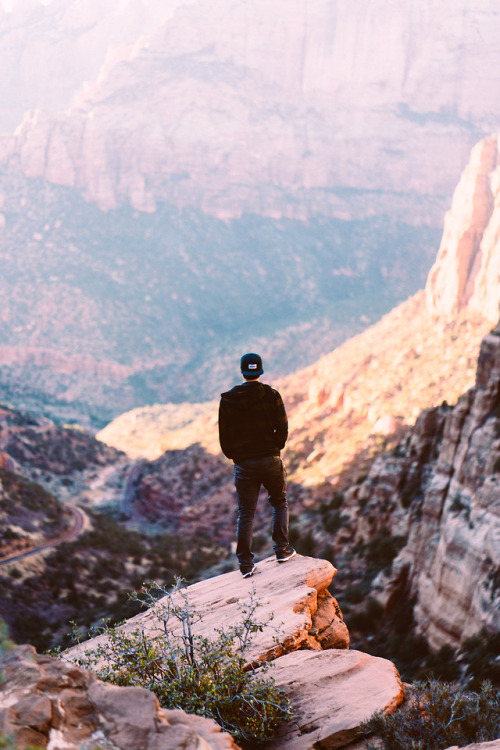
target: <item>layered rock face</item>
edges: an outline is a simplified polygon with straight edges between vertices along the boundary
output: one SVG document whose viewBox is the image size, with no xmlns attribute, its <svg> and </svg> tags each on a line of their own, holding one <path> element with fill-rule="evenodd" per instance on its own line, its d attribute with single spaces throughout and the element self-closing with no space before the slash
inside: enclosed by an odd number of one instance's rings
<svg viewBox="0 0 500 750">
<path fill-rule="evenodd" d="M 6 12 L 0 4 L 0 54 L 3 64 L 0 73 L 0 132 L 12 132 L 22 119 L 26 111 L 31 109 L 62 110 L 68 107 L 75 92 L 87 81 L 95 79 L 101 66 L 109 54 L 117 55 L 120 47 L 133 44 L 141 34 L 150 33 L 166 15 L 165 7 L 140 0 L 125 0 L 118 5 L 112 0 L 55 0 L 44 6 L 37 0 L 16 0 L 11 12 Z"/>
<path fill-rule="evenodd" d="M 390 575 L 381 575 L 376 583 L 379 597 L 388 607 L 404 588 L 416 599 L 415 614 L 417 626 L 435 649 L 446 644 L 458 646 L 468 637 L 482 630 L 497 633 L 500 629 L 500 488 L 500 325 L 483 339 L 477 370 L 476 385 L 462 397 L 454 408 L 445 405 L 425 411 L 418 420 L 410 438 L 393 457 L 376 460 L 366 482 L 348 493 L 351 507 L 363 505 L 365 519 L 359 518 L 358 533 L 360 539 L 370 538 L 376 526 L 389 528 L 394 535 L 408 536 L 406 544 L 394 562 Z"/>
<path fill-rule="evenodd" d="M 437 316 L 454 317 L 460 311 L 466 308 L 479 313 L 493 323 L 497 322 L 500 310 L 500 166 L 499 136 L 493 136 L 478 143 L 472 151 L 470 162 L 464 171 L 454 194 L 450 211 L 446 215 L 442 240 L 436 261 L 430 272 L 426 287 L 428 309 Z"/>
<path fill-rule="evenodd" d="M 432 3 L 402 2 L 396 7 L 386 0 L 333 3 L 323 0 L 312 6 L 304 0 L 246 3 L 241 0 L 199 1 L 173 5 L 157 31 L 136 40 L 136 44 L 106 62 L 94 84 L 84 87 L 64 115 L 33 108 L 14 136 L 2 142 L 2 162 L 19 165 L 26 175 L 77 188 L 106 211 L 125 201 L 141 211 L 154 211 L 158 201 L 170 201 L 180 206 L 193 205 L 222 217 L 240 215 L 243 210 L 266 215 L 304 217 L 316 212 L 349 216 L 355 204 L 357 217 L 369 211 L 404 213 L 411 207 L 413 221 L 441 220 L 442 198 L 450 193 L 473 142 L 496 126 L 500 84 L 488 71 L 498 68 L 498 20 L 494 0 Z"/>
<path fill-rule="evenodd" d="M 411 561 L 410 586 L 418 598 L 415 611 L 418 626 L 435 647 L 451 642 L 457 644 L 482 628 L 494 632 L 500 631 L 500 487 L 500 325 L 483 340 L 478 366 L 476 385 L 457 405 L 444 421 L 443 438 L 435 470 L 424 496 L 421 524 L 412 524 L 407 547 L 401 557 Z"/>
</svg>

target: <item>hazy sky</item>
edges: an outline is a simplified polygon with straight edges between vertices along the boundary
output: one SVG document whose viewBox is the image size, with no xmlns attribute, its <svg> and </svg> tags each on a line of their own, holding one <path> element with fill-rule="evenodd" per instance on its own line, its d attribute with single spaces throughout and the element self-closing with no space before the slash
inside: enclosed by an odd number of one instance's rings
<svg viewBox="0 0 500 750">
<path fill-rule="evenodd" d="M 18 0 L 0 0 L 0 4 L 8 11 L 9 11 L 17 4 Z M 49 4 L 53 1 L 51 0 L 38 0 L 41 4 L 45 4 L 45 5 Z"/>
</svg>

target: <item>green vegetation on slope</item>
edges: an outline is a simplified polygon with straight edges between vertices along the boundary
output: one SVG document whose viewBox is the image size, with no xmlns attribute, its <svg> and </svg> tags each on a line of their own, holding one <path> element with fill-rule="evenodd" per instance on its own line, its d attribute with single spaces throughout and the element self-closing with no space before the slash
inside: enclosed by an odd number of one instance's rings
<svg viewBox="0 0 500 750">
<path fill-rule="evenodd" d="M 128 592 L 140 588 L 144 580 L 153 579 L 169 586 L 178 574 L 189 580 L 198 575 L 200 570 L 216 562 L 222 554 L 208 539 L 198 538 L 196 547 L 188 540 L 165 534 L 151 537 L 128 530 L 105 514 L 91 513 L 93 529 L 85 532 L 76 541 L 62 544 L 44 557 L 43 564 L 34 571 L 25 565 L 14 563 L 0 568 L 0 615 L 8 624 L 11 636 L 17 643 L 30 643 L 40 650 L 63 645 L 68 642 L 69 622 L 75 621 L 83 634 L 104 620 L 118 622 L 137 613 L 140 607 L 130 599 Z"/>
<path fill-rule="evenodd" d="M 41 486 L 22 477 L 0 466 L 0 558 L 5 556 L 41 545 L 48 540 L 58 536 L 69 526 L 72 515 L 69 511 Z"/>
</svg>

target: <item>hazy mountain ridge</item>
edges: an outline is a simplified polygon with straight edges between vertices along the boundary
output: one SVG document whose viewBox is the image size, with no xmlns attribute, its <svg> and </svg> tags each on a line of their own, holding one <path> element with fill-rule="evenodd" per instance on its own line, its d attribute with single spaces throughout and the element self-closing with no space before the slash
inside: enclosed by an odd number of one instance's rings
<svg viewBox="0 0 500 750">
<path fill-rule="evenodd" d="M 154 211 L 159 202 L 192 206 L 223 217 L 240 216 L 242 212 L 302 218 L 316 214 L 362 216 L 371 211 L 403 216 L 411 210 L 413 221 L 437 220 L 473 143 L 497 125 L 498 117 L 491 104 L 499 98 L 495 76 L 476 76 L 476 69 L 493 70 L 499 62 L 495 31 L 500 23 L 493 0 L 458 7 L 449 0 L 438 6 L 422 6 L 408 0 L 397 7 L 380 1 L 376 10 L 365 0 L 353 6 L 343 2 L 334 8 L 323 0 L 312 11 L 305 0 L 248 3 L 226 0 L 216 3 L 201 1 L 173 5 L 156 31 L 138 40 L 127 57 L 106 66 L 94 85 L 86 87 L 65 114 L 29 113 L 4 152 L 4 161 L 19 162 L 26 174 L 77 188 L 107 211 L 126 201 L 141 211 Z"/>
<path fill-rule="evenodd" d="M 0 73 L 0 132 L 13 132 L 28 109 L 60 110 L 68 108 L 75 93 L 88 81 L 93 81 L 108 57 L 117 48 L 134 44 L 140 34 L 151 32 L 165 15 L 167 9 L 141 0 L 127 0 L 118 4 L 111 0 L 105 0 L 97 3 L 93 0 L 54 0 L 49 4 L 24 0 L 15 3 L 11 12 L 7 12 L 0 5 L 0 54 L 4 64 Z"/>
</svg>

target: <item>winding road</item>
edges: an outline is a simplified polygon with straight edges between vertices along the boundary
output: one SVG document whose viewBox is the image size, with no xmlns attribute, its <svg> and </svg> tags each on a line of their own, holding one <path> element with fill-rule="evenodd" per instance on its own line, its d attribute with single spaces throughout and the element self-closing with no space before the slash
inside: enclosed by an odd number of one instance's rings
<svg viewBox="0 0 500 750">
<path fill-rule="evenodd" d="M 68 506 L 73 516 L 73 525 L 61 535 L 49 541 L 45 544 L 29 550 L 6 557 L 0 558 L 0 566 L 27 558 L 48 549 L 53 548 L 64 542 L 73 540 L 83 531 L 86 519 L 86 515 L 79 507 L 73 506 Z"/>
</svg>

